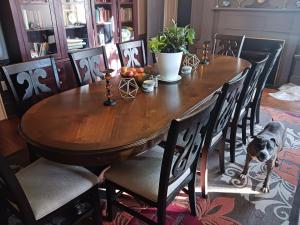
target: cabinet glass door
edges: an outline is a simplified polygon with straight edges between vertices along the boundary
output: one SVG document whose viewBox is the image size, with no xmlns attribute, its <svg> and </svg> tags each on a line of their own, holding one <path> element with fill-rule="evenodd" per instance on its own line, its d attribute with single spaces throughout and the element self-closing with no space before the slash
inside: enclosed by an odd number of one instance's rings
<svg viewBox="0 0 300 225">
<path fill-rule="evenodd" d="M 134 8 L 134 4 L 133 0 L 122 0 L 120 1 L 119 12 L 119 19 L 121 30 L 120 38 L 120 42 L 124 42 L 132 40 L 134 40 L 135 36 L 134 38 L 135 27 L 133 15 Z"/>
<path fill-rule="evenodd" d="M 95 13 L 94 13 L 96 37 L 97 43 L 99 45 L 103 45 L 114 42 L 114 34 L 115 30 L 114 23 L 115 17 L 114 19 L 113 13 L 115 5 L 114 6 L 115 3 L 111 0 L 96 0 L 95 3 Z"/>
<path fill-rule="evenodd" d="M 57 54 L 59 49 L 55 32 L 56 26 L 51 13 L 54 10 L 51 10 L 52 6 L 48 0 L 19 0 L 21 12 L 26 34 L 27 40 L 25 40 L 29 53 L 29 58 L 36 58 L 51 55 Z"/>
<path fill-rule="evenodd" d="M 82 49 L 90 47 L 90 43 L 89 43 L 87 23 L 86 6 L 86 0 L 62 0 L 63 17 L 65 32 L 66 32 L 67 44 L 68 51 L 79 49 Z"/>
</svg>

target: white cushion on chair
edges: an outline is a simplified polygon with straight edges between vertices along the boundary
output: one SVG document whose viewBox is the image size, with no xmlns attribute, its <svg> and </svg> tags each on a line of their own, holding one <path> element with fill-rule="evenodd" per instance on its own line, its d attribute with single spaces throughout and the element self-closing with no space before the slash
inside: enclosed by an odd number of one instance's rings
<svg viewBox="0 0 300 225">
<path fill-rule="evenodd" d="M 160 174 L 164 149 L 158 146 L 148 151 L 132 159 L 126 160 L 113 165 L 105 174 L 105 178 L 110 181 L 116 184 L 129 190 L 130 191 L 139 195 L 154 202 L 157 202 L 158 195 Z M 184 173 L 173 183 L 168 187 L 168 196 L 179 186 L 190 173 L 190 169 L 189 169 Z"/>
<path fill-rule="evenodd" d="M 98 183 L 97 175 L 96 176 L 83 167 L 66 165 L 54 162 L 41 158 L 23 169 L 16 174 L 16 176 L 20 184 L 23 189 L 33 211 L 36 221 L 56 210 L 88 190 Z"/>
</svg>

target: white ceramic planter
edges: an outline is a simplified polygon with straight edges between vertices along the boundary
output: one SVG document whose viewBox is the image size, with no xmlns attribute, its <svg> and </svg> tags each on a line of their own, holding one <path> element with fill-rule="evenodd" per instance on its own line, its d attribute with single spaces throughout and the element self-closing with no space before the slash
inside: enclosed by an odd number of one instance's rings
<svg viewBox="0 0 300 225">
<path fill-rule="evenodd" d="M 181 63 L 183 54 L 183 52 L 178 52 L 180 53 L 157 53 L 156 55 L 159 73 L 160 75 L 160 79 L 168 81 L 173 81 L 179 78 L 178 77 L 178 76 Z"/>
</svg>

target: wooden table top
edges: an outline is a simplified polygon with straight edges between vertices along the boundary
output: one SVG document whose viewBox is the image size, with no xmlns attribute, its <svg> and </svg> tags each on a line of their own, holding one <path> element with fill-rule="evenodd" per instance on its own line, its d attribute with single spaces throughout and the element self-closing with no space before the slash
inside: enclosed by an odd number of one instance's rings
<svg viewBox="0 0 300 225">
<path fill-rule="evenodd" d="M 236 58 L 223 56 L 213 57 L 209 65 L 201 65 L 191 76 L 183 76 L 182 80 L 175 84 L 161 84 L 151 93 L 139 92 L 135 100 L 129 102 L 122 99 L 119 94 L 118 89 L 119 76 L 112 78 L 113 94 L 118 103 L 114 107 L 109 107 L 102 105 L 105 98 L 105 82 L 87 85 L 58 94 L 43 100 L 32 107 L 23 115 L 20 127 L 20 132 L 27 142 L 32 145 L 37 153 L 52 160 L 64 163 L 87 165 L 104 165 L 120 159 L 125 159 L 137 154 L 158 143 L 167 132 L 172 119 L 177 118 L 191 111 L 228 81 L 246 68 L 250 66 L 249 62 Z"/>
</svg>

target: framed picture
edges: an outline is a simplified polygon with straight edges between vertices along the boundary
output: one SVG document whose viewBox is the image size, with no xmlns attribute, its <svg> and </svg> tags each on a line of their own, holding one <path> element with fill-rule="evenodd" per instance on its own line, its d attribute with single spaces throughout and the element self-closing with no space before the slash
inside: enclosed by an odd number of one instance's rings
<svg viewBox="0 0 300 225">
<path fill-rule="evenodd" d="M 1 24 L 0 22 L 0 60 L 4 60 L 8 59 L 7 51 L 4 38 L 3 35 Z"/>
</svg>

